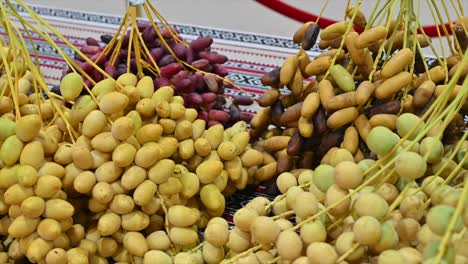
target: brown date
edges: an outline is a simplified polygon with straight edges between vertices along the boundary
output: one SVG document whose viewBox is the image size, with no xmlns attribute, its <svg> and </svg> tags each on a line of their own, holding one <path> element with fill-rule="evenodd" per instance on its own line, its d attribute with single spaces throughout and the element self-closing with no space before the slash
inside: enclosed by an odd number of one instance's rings
<svg viewBox="0 0 468 264">
<path fill-rule="evenodd" d="M 368 117 L 369 118 L 375 115 L 380 114 L 397 114 L 400 110 L 400 101 L 398 100 L 393 100 L 382 104 L 373 106 L 371 108 L 367 108 L 365 112 Z"/>
<path fill-rule="evenodd" d="M 280 95 L 280 94 L 279 90 L 275 89 L 271 89 L 264 92 L 258 101 L 259 105 L 262 107 L 268 107 L 274 104 L 278 99 Z"/>
<path fill-rule="evenodd" d="M 315 135 L 321 135 L 327 131 L 328 129 L 326 122 L 327 117 L 326 117 L 324 109 L 321 106 L 313 118 L 314 132 Z"/>
<path fill-rule="evenodd" d="M 299 130 L 296 130 L 292 136 L 288 143 L 287 150 L 287 154 L 291 157 L 298 155 L 301 149 L 301 147 L 303 143 L 303 138 L 300 133 Z"/>
<path fill-rule="evenodd" d="M 309 25 L 304 34 L 304 36 L 301 43 L 304 50 L 310 50 L 315 44 L 320 30 L 319 26 L 315 23 L 313 23 Z"/>
</svg>

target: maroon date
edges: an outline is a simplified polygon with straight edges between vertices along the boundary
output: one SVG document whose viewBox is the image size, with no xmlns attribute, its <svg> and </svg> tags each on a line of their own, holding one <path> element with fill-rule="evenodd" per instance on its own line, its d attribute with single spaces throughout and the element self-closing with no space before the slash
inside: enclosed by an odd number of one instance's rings
<svg viewBox="0 0 468 264">
<path fill-rule="evenodd" d="M 237 105 L 241 105 L 246 106 L 252 105 L 254 101 L 253 100 L 251 97 L 244 95 L 237 95 L 239 96 L 234 96 L 233 103 Z"/>
<path fill-rule="evenodd" d="M 224 55 L 211 52 L 202 51 L 198 53 L 201 58 L 204 59 L 208 60 L 211 64 L 222 64 L 224 63 L 229 59 Z"/>
<path fill-rule="evenodd" d="M 86 40 L 86 44 L 89 46 L 98 46 L 99 48 L 99 43 L 96 39 L 89 37 Z"/>
<path fill-rule="evenodd" d="M 182 66 L 180 64 L 176 63 L 172 63 L 165 66 L 160 69 L 160 76 L 164 78 L 170 78 L 182 70 Z"/>
<path fill-rule="evenodd" d="M 190 42 L 190 48 L 197 52 L 200 51 L 204 50 L 211 46 L 212 42 L 213 44 L 213 39 L 210 37 L 206 36 L 202 36 Z"/>
</svg>

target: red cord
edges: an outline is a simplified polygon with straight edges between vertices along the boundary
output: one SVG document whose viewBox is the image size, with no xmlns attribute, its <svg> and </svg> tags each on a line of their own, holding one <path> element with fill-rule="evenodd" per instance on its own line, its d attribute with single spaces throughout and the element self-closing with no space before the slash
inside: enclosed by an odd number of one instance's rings
<svg viewBox="0 0 468 264">
<path fill-rule="evenodd" d="M 254 0 L 257 2 L 277 12 L 290 18 L 303 23 L 311 21 L 316 21 L 318 17 L 316 15 L 306 12 L 279 0 Z M 423 27 L 425 34 L 432 38 L 438 37 L 437 28 L 438 27 L 442 36 L 446 35 L 442 27 L 446 27 L 448 33 L 451 34 L 450 23 L 447 23 L 443 25 L 432 25 Z M 338 21 L 321 17 L 318 23 L 319 27 L 323 29 L 324 28 Z M 362 31 L 355 27 L 358 32 Z M 421 29 L 417 31 L 421 34 Z"/>
</svg>

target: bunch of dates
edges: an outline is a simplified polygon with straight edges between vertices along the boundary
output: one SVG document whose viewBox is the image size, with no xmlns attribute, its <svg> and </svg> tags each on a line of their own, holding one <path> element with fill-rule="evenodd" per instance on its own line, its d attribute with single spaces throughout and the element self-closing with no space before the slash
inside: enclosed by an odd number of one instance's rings
<svg viewBox="0 0 468 264">
<path fill-rule="evenodd" d="M 229 101 L 225 92 L 226 88 L 233 88 L 232 83 L 224 78 L 229 73 L 224 63 L 228 60 L 226 56 L 211 50 L 213 39 L 209 36 L 202 36 L 188 43 L 183 41 L 176 29 L 162 28 L 156 30 L 150 23 L 139 23 L 138 27 L 144 44 L 137 48 L 141 55 L 140 62 L 136 58 L 134 45 L 129 45 L 131 39 L 129 30 L 122 41 L 112 41 L 113 35 L 101 35 L 101 42 L 93 38 L 86 38 L 86 44 L 79 50 L 112 77 L 116 79 L 127 72 L 138 74 L 138 63 L 143 70 L 144 75 L 152 77 L 155 90 L 164 86 L 173 86 L 176 95 L 183 96 L 186 107 L 195 108 L 199 113 L 198 118 L 205 120 L 210 125 L 223 124 L 226 128 L 241 120 L 248 122 L 252 119 L 252 114 L 239 107 L 252 105 L 253 101 L 249 95 L 236 95 Z M 106 77 L 94 66 L 79 55 L 75 54 L 75 63 L 97 83 Z M 84 83 L 91 89 L 94 85 L 87 79 Z M 151 54 L 151 58 L 145 55 L 145 49 Z M 64 73 L 68 73 L 73 70 L 69 68 Z M 83 93 L 87 93 L 84 89 Z"/>
</svg>

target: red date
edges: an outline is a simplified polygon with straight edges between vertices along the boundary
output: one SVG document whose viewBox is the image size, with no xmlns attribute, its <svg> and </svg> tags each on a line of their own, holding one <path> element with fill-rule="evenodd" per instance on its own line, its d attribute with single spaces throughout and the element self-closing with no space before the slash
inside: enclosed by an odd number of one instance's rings
<svg viewBox="0 0 468 264">
<path fill-rule="evenodd" d="M 170 82 L 173 84 L 176 84 L 178 81 L 188 78 L 189 74 L 188 72 L 181 70 L 183 71 L 180 71 L 176 74 L 170 78 Z"/>
<path fill-rule="evenodd" d="M 167 39 L 172 38 L 172 35 L 178 35 L 178 33 L 176 29 L 172 28 L 168 29 L 170 28 L 163 28 L 159 30 L 161 31 L 160 32 L 163 38 Z"/>
<path fill-rule="evenodd" d="M 211 92 L 216 93 L 218 92 L 218 87 L 219 89 L 218 83 L 215 76 L 211 74 L 207 74 L 205 75 L 204 76 L 204 80 L 206 84 L 206 85 Z"/>
<path fill-rule="evenodd" d="M 229 59 L 224 55 L 211 52 L 201 51 L 200 53 L 199 51 L 199 56 L 203 59 L 205 59 L 209 61 L 209 63 L 214 64 L 222 64 L 224 63 Z"/>
<path fill-rule="evenodd" d="M 220 124 L 220 122 L 215 120 L 209 120 L 207 124 L 208 128 L 209 127 Z"/>
<path fill-rule="evenodd" d="M 127 72 L 127 65 L 125 64 L 121 64 L 123 63 L 119 64 L 118 63 L 117 68 L 116 66 L 118 76 L 119 76 Z"/>
<path fill-rule="evenodd" d="M 190 75 L 186 78 L 190 79 L 191 83 L 191 86 L 189 90 L 193 92 L 197 92 L 199 90 L 198 85 L 199 85 L 198 82 L 198 78 L 194 75 Z"/>
<path fill-rule="evenodd" d="M 103 79 L 103 75 L 97 70 L 95 70 L 91 73 L 90 77 L 96 82 L 98 82 L 102 80 Z"/>
<path fill-rule="evenodd" d="M 221 122 L 225 122 L 229 120 L 230 118 L 229 112 L 228 114 L 227 112 L 220 110 L 215 110 L 213 109 L 209 111 L 209 119 Z"/>
<path fill-rule="evenodd" d="M 205 109 L 208 111 L 214 109 L 216 109 L 217 104 L 216 101 L 215 101 L 205 104 Z"/>
<path fill-rule="evenodd" d="M 160 48 L 155 48 L 150 51 L 151 56 L 156 63 L 160 60 L 163 54 L 163 50 Z"/>
<path fill-rule="evenodd" d="M 94 46 L 86 45 L 88 46 L 84 46 L 79 50 L 83 53 L 89 55 L 93 55 L 103 50 L 98 46 Z"/>
<path fill-rule="evenodd" d="M 252 119 L 254 115 L 255 114 L 251 113 L 243 111 L 243 112 L 240 113 L 240 120 L 242 120 L 248 123 L 250 123 L 250 122 Z"/>
<path fill-rule="evenodd" d="M 176 63 L 172 63 L 165 66 L 160 69 L 160 73 L 161 77 L 166 78 L 170 78 L 182 70 L 182 66 L 180 64 Z"/>
<path fill-rule="evenodd" d="M 224 77 L 228 75 L 228 69 L 223 65 L 219 64 L 215 64 L 214 66 L 213 64 L 213 72 L 222 77 Z"/>
<path fill-rule="evenodd" d="M 130 69 L 131 71 L 135 71 L 137 68 L 137 62 L 136 58 L 132 58 L 130 61 Z"/>
<path fill-rule="evenodd" d="M 178 40 L 182 40 L 175 28 L 154 28 L 150 23 L 138 23 L 140 36 L 149 52 L 148 55 L 142 48 L 140 51 L 144 75 L 152 77 L 155 89 L 165 86 L 174 86 L 175 95 L 184 97 L 185 107 L 194 107 L 199 113 L 199 118 L 207 121 L 209 125 L 222 124 L 227 127 L 242 119 L 249 123 L 254 114 L 241 110 L 241 106 L 253 105 L 254 100 L 247 95 L 235 96 L 231 105 L 226 105 L 225 89 L 233 88 L 232 84 L 224 81 L 223 77 L 229 74 L 227 66 L 223 65 L 229 58 L 211 49 L 213 38 L 208 36 L 202 36 L 185 44 Z M 125 73 L 130 72 L 137 75 L 137 65 L 139 58 L 137 59 L 134 45 L 129 49 L 131 31 L 129 29 L 121 38 L 121 45 L 117 51 L 117 44 L 108 45 L 113 38 L 113 35 L 102 35 L 100 39 L 86 38 L 86 44 L 80 51 L 92 60 L 110 76 L 115 79 Z M 75 54 L 75 62 L 95 81 L 101 80 L 106 76 L 97 71 L 82 58 Z M 160 69 L 157 75 L 154 70 L 146 69 L 145 62 Z M 101 40 L 106 46 L 106 56 L 100 56 L 104 49 L 101 45 Z M 188 64 L 201 71 L 195 70 L 191 67 L 184 67 Z M 178 39 L 173 38 L 177 35 Z M 92 88 L 91 83 L 87 81 Z"/>
<path fill-rule="evenodd" d="M 187 51 L 186 47 L 182 44 L 180 43 L 176 43 L 172 48 L 173 51 L 177 58 L 182 59 L 180 60 L 185 60 L 186 56 L 186 51 Z"/>
<path fill-rule="evenodd" d="M 159 79 L 154 79 L 153 83 L 155 88 L 159 88 L 165 86 L 169 86 L 171 84 L 169 80 L 166 78 L 157 78 Z"/>
<path fill-rule="evenodd" d="M 204 111 L 198 113 L 198 117 L 196 118 L 201 119 L 207 121 L 208 121 L 208 113 Z"/>
<path fill-rule="evenodd" d="M 91 81 L 87 79 L 84 80 L 84 85 L 88 87 L 92 87 Z"/>
<path fill-rule="evenodd" d="M 253 99 L 251 97 L 243 95 L 237 95 L 239 96 L 234 96 L 233 103 L 237 105 L 241 105 L 248 106 L 253 104 Z"/>
<path fill-rule="evenodd" d="M 199 60 L 194 61 L 190 64 L 194 67 L 200 69 L 204 68 L 209 65 L 209 61 L 205 59 L 201 59 Z"/>
<path fill-rule="evenodd" d="M 190 104 L 199 105 L 203 103 L 204 102 L 202 96 L 200 94 L 192 92 L 184 96 L 184 101 Z"/>
<path fill-rule="evenodd" d="M 173 55 L 168 54 L 166 55 L 164 55 L 160 60 L 158 64 L 161 67 L 163 67 L 172 63 L 176 62 L 176 60 Z"/>
<path fill-rule="evenodd" d="M 89 46 L 98 46 L 99 48 L 99 43 L 96 39 L 89 37 L 86 40 L 86 44 Z"/>
<path fill-rule="evenodd" d="M 193 81 L 195 85 L 197 91 L 202 92 L 204 92 L 206 89 L 206 85 L 204 79 L 203 74 L 202 74 L 198 72 L 193 75 L 191 75 L 191 78 L 193 78 Z"/>
<path fill-rule="evenodd" d="M 144 31 L 147 27 L 151 26 L 151 24 L 147 22 L 137 22 L 137 25 L 140 32 Z"/>
<path fill-rule="evenodd" d="M 217 97 L 215 93 L 211 93 L 211 92 L 209 93 L 205 93 L 201 94 L 202 99 L 205 104 L 207 104 L 213 102 L 217 99 Z"/>
<path fill-rule="evenodd" d="M 191 41 L 190 46 L 190 48 L 197 52 L 200 51 L 204 50 L 211 46 L 212 42 L 213 44 L 213 39 L 210 37 L 205 36 L 204 38 L 203 36 Z"/>
<path fill-rule="evenodd" d="M 123 49 L 119 51 L 119 56 L 118 54 L 119 59 L 121 59 L 126 60 L 128 57 L 128 50 L 124 49 Z"/>
<path fill-rule="evenodd" d="M 109 74 L 111 77 L 116 78 L 117 76 L 117 71 L 115 66 L 111 65 L 106 65 L 105 68 L 105 72 Z"/>
<path fill-rule="evenodd" d="M 195 51 L 191 48 L 190 47 L 186 49 L 186 63 L 191 64 L 192 64 L 195 58 Z"/>
<path fill-rule="evenodd" d="M 98 52 L 100 53 L 97 53 L 90 57 L 90 60 L 97 64 L 101 66 L 104 65 L 104 64 L 106 61 L 107 60 L 106 55 L 103 54 L 101 57 L 102 52 Z"/>
<path fill-rule="evenodd" d="M 130 31 L 128 31 L 124 37 L 122 41 L 122 43 L 121 48 L 126 49 L 128 48 L 128 46 L 130 38 Z"/>
<path fill-rule="evenodd" d="M 77 63 L 80 68 L 85 72 L 89 74 L 90 73 L 93 71 L 94 71 L 94 67 L 87 62 L 79 62 Z"/>
<path fill-rule="evenodd" d="M 146 43 L 150 43 L 154 41 L 157 37 L 157 34 L 155 29 L 151 26 L 150 27 L 146 27 L 142 34 L 143 39 L 145 42 Z"/>
<path fill-rule="evenodd" d="M 183 92 L 188 92 L 190 91 L 186 91 L 190 88 L 191 84 L 191 80 L 189 79 L 181 79 L 183 80 L 179 80 L 175 85 L 175 89 L 178 91 Z"/>
</svg>

